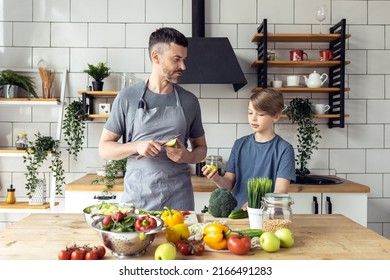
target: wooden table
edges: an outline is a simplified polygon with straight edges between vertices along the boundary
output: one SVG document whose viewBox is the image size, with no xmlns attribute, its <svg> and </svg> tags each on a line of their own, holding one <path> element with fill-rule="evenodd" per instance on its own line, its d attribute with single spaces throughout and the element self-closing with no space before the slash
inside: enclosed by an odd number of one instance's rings
<svg viewBox="0 0 390 280">
<path fill-rule="evenodd" d="M 279 259 L 308 260 L 317 259 L 322 260 L 335 259 L 342 260 L 373 259 L 377 260 L 381 259 L 390 260 L 390 240 L 364 227 L 341 215 L 294 215 L 294 221 L 295 245 L 290 248 L 281 248 L 277 253 L 267 253 L 258 248 L 253 248 L 247 256 L 237 256 L 227 252 L 205 252 L 202 257 L 177 255 L 177 259 L 217 260 L 222 259 Z M 73 243 L 97 245 L 103 243 L 97 232 L 87 225 L 82 214 L 63 214 L 43 213 L 41 214 L 32 214 L 26 218 L 12 225 L 0 233 L 0 259 L 9 260 L 17 259 L 26 260 L 36 259 L 45 260 L 56 259 L 58 251 Z M 153 244 L 149 247 L 144 255 L 134 259 L 152 259 L 157 245 L 165 241 L 163 234 L 158 234 Z M 248 219 L 243 220 L 229 220 L 228 223 L 231 228 L 249 228 Z M 115 259 L 108 250 L 105 259 Z M 198 214 L 200 222 L 204 216 Z"/>
</svg>

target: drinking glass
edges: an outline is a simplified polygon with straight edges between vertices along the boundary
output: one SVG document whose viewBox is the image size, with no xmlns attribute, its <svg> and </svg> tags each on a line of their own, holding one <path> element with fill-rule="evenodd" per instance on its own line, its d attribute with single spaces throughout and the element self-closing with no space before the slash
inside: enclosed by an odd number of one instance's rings
<svg viewBox="0 0 390 280">
<path fill-rule="evenodd" d="M 326 19 L 327 15 L 327 9 L 326 5 L 321 5 L 316 8 L 315 16 L 316 18 L 320 23 L 320 34 L 322 34 L 322 22 Z"/>
</svg>

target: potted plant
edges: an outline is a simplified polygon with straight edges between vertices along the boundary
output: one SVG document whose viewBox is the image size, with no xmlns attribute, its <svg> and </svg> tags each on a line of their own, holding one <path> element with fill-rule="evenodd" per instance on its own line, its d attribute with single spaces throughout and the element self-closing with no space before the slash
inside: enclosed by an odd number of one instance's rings
<svg viewBox="0 0 390 280">
<path fill-rule="evenodd" d="M 66 108 L 62 127 L 64 131 L 64 139 L 68 146 L 67 150 L 71 156 L 72 154 L 74 158 L 77 162 L 77 157 L 79 152 L 83 149 L 82 146 L 84 142 L 84 133 L 85 127 L 82 103 L 80 100 L 75 100 L 69 104 Z"/>
<path fill-rule="evenodd" d="M 298 143 L 298 147 L 297 145 L 298 152 L 295 159 L 298 165 L 296 172 L 297 177 L 296 180 L 297 183 L 303 183 L 307 180 L 307 176 L 310 172 L 307 167 L 308 161 L 310 159 L 314 149 L 318 149 L 319 139 L 321 138 L 320 131 L 317 126 L 317 124 L 314 120 L 314 113 L 312 109 L 311 103 L 308 99 L 298 98 L 293 98 L 290 102 L 287 112 L 288 118 L 298 125 L 297 131 Z"/>
<path fill-rule="evenodd" d="M 125 159 L 117 160 L 113 160 L 107 161 L 107 162 L 103 169 L 103 174 L 91 182 L 93 184 L 97 184 L 101 183 L 105 185 L 105 189 L 102 192 L 102 199 L 110 199 L 113 197 L 109 194 L 113 188 L 115 184 L 115 179 L 118 177 L 123 177 L 126 171 L 127 159 L 128 158 L 123 158 Z"/>
<path fill-rule="evenodd" d="M 33 80 L 31 77 L 19 74 L 11 70 L 7 69 L 0 72 L 0 84 L 3 88 L 4 96 L 8 98 L 13 98 L 17 96 L 18 87 L 23 88 L 27 93 L 36 98 L 38 98 L 38 96 L 35 90 L 35 85 Z"/>
<path fill-rule="evenodd" d="M 110 69 L 105 63 L 101 62 L 100 62 L 96 65 L 88 64 L 88 69 L 83 70 L 86 73 L 94 79 L 94 81 L 92 81 L 93 90 L 96 91 L 102 91 L 103 87 L 103 80 L 111 74 Z"/>
<path fill-rule="evenodd" d="M 248 206 L 247 208 L 250 225 L 250 228 L 255 229 L 262 229 L 262 200 L 266 193 L 272 192 L 272 180 L 268 178 L 261 178 L 257 177 L 255 178 L 250 178 L 247 183 L 248 202 Z"/>
<path fill-rule="evenodd" d="M 29 141 L 27 148 L 27 154 L 23 158 L 24 162 L 26 165 L 27 171 L 25 174 L 27 182 L 25 186 L 27 190 L 27 194 L 29 197 L 31 199 L 35 190 L 41 179 L 38 178 L 39 173 L 39 169 L 47 158 L 49 154 L 52 156 L 51 164 L 49 168 L 53 172 L 56 183 L 55 190 L 56 188 L 56 195 L 62 194 L 62 187 L 64 183 L 64 172 L 62 164 L 61 156 L 61 152 L 59 149 L 60 140 L 55 140 L 50 136 L 43 136 L 39 132 L 35 135 L 37 140 L 33 141 Z"/>
</svg>

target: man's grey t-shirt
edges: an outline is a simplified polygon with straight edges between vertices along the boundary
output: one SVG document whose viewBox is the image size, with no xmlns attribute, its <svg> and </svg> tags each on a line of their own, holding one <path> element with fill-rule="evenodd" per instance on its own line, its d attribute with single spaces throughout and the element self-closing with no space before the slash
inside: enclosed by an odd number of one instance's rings
<svg viewBox="0 0 390 280">
<path fill-rule="evenodd" d="M 106 129 L 112 132 L 123 136 L 124 142 L 130 142 L 132 138 L 132 132 L 135 114 L 139 104 L 140 99 L 144 90 L 145 82 L 141 82 L 131 87 L 123 89 L 116 97 L 113 103 L 110 115 L 105 125 Z M 204 135 L 204 131 L 201 118 L 201 112 L 199 102 L 196 96 L 192 93 L 184 89 L 178 85 L 175 85 L 182 106 L 186 121 L 187 127 L 184 144 L 187 145 L 187 138 L 197 138 Z M 154 93 L 148 90 L 147 89 L 143 98 L 146 104 L 146 108 L 150 109 L 158 107 L 175 106 L 177 103 L 175 93 L 174 91 L 163 95 Z M 164 126 L 163 122 L 160 126 Z"/>
</svg>

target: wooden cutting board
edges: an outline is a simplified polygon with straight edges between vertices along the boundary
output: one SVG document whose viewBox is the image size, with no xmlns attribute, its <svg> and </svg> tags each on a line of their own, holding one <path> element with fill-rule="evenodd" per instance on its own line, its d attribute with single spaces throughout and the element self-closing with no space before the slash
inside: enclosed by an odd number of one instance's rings
<svg viewBox="0 0 390 280">
<path fill-rule="evenodd" d="M 214 217 L 209 213 L 203 213 L 204 217 L 203 218 L 205 223 L 209 222 L 218 221 L 226 221 L 228 224 L 233 225 L 238 224 L 236 225 L 248 224 L 249 227 L 249 219 L 247 218 L 240 219 L 236 219 L 224 218 Z"/>
</svg>

